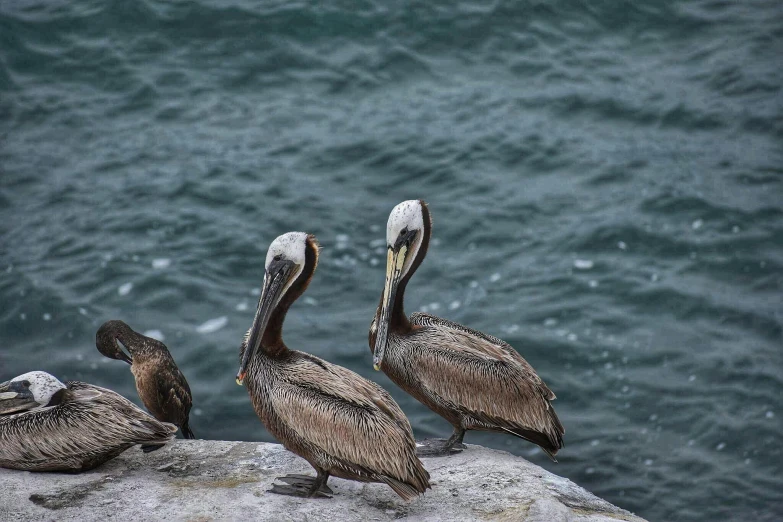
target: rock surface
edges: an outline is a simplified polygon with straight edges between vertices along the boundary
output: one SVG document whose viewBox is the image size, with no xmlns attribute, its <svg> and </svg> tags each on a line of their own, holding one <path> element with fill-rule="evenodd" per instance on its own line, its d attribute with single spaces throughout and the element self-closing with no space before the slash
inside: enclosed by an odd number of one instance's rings
<svg viewBox="0 0 783 522">
<path fill-rule="evenodd" d="M 302 499 L 267 493 L 275 477 L 291 473 L 314 474 L 308 463 L 276 444 L 264 443 L 178 440 L 158 451 L 145 455 L 136 447 L 93 471 L 76 475 L 56 473 L 34 473 L 0 469 L 0 520 L 75 520 L 176 520 L 199 521 L 222 520 L 287 521 L 337 520 L 341 522 L 401 520 L 420 521 L 474 520 L 529 521 L 644 521 L 640 518 L 593 495 L 570 481 L 511 454 L 472 445 L 459 454 L 448 457 L 422 459 L 431 476 L 432 490 L 408 504 L 383 484 L 364 484 L 330 477 L 329 484 L 335 493 L 332 499 Z"/>
</svg>

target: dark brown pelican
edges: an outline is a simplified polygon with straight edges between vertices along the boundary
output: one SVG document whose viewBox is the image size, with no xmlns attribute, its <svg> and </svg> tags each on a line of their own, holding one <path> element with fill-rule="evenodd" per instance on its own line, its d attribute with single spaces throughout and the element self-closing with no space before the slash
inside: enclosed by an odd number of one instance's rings
<svg viewBox="0 0 783 522">
<path fill-rule="evenodd" d="M 427 205 L 421 200 L 410 200 L 401 203 L 392 210 L 387 225 L 387 273 L 381 300 L 370 328 L 369 344 L 374 356 L 374 368 L 383 370 L 396 384 L 453 425 L 454 433 L 444 444 L 434 444 L 431 440 L 419 448 L 419 455 L 445 455 L 462 446 L 465 430 L 482 430 L 508 433 L 537 444 L 552 458 L 563 445 L 564 429 L 550 403 L 556 397 L 527 362 L 506 342 L 441 318 L 423 313 L 415 313 L 408 319 L 403 310 L 403 301 L 406 285 L 426 255 L 431 232 L 431 219 Z"/>
<path fill-rule="evenodd" d="M 274 485 L 270 492 L 305 497 L 328 496 L 332 493 L 326 484 L 330 476 L 359 481 L 385 483 L 407 501 L 429 488 L 429 475 L 415 454 L 415 442 L 409 422 L 397 404 L 385 390 L 353 372 L 306 353 L 288 349 L 282 338 L 282 326 L 289 307 L 307 288 L 316 268 L 319 252 L 314 236 L 299 232 L 291 232 L 278 237 L 270 245 L 266 259 L 264 284 L 254 320 L 241 345 L 237 384 L 245 382 L 255 411 L 269 431 L 289 450 L 306 459 L 316 470 L 317 476 L 290 475 L 278 478 L 291 486 Z"/>
<path fill-rule="evenodd" d="M 148 451 L 159 447 L 175 437 L 176 426 L 158 421 L 118 394 L 110 390 L 79 382 L 69 382 L 66 386 L 47 372 L 34 371 L 22 375 L 0 385 L 0 467 L 31 471 L 65 471 L 76 472 L 89 470 L 115 457 L 134 445 L 139 444 Z"/>
<path fill-rule="evenodd" d="M 179 427 L 187 440 L 196 438 L 189 426 L 189 414 L 192 404 L 191 392 L 188 384 L 165 345 L 159 341 L 136 332 L 122 321 L 112 320 L 104 323 L 99 329 L 96 335 L 96 346 L 99 352 L 109 358 L 122 360 L 131 365 L 131 371 L 134 377 L 138 394 L 145 406 L 156 419 L 174 424 Z M 118 341 L 128 350 L 130 356 L 120 348 Z"/>
</svg>

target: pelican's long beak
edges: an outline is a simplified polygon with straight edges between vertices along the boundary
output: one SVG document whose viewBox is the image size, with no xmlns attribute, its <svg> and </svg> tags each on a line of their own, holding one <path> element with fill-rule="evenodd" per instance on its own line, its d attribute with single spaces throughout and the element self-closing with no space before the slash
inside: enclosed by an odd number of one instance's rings
<svg viewBox="0 0 783 522">
<path fill-rule="evenodd" d="M 132 365 L 132 359 L 123 349 L 124 345 L 118 340 L 114 340 L 118 344 L 117 349 L 117 358 L 131 365 Z"/>
<path fill-rule="evenodd" d="M 374 349 L 373 366 L 376 371 L 380 370 L 386 347 L 391 316 L 395 301 L 397 291 L 401 277 L 403 268 L 408 254 L 409 240 L 398 241 L 394 248 L 389 247 L 387 254 L 387 266 L 385 282 L 383 304 L 380 312 Z"/>
<path fill-rule="evenodd" d="M 33 394 L 20 382 L 9 382 L 11 381 L 0 384 L 0 415 L 4 415 L 23 411 L 40 405 L 35 400 Z"/>
<path fill-rule="evenodd" d="M 247 370 L 248 364 L 259 347 L 270 317 L 280 300 L 296 264 L 289 260 L 279 260 L 271 263 L 267 271 L 257 309 L 244 352 L 239 370 L 236 377 L 237 384 L 242 386 Z"/>
</svg>

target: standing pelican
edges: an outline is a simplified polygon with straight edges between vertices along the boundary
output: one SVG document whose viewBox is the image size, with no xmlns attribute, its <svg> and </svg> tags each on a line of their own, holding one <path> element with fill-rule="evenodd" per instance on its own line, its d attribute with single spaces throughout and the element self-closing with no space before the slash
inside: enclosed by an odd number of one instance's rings
<svg viewBox="0 0 783 522">
<path fill-rule="evenodd" d="M 496 338 L 429 314 L 415 313 L 408 319 L 403 310 L 403 301 L 406 285 L 426 255 L 431 233 L 431 220 L 428 208 L 424 201 L 411 200 L 400 203 L 391 211 L 387 226 L 387 270 L 385 284 L 378 308 L 370 327 L 369 344 L 374 356 L 374 369 L 381 369 L 400 387 L 453 425 L 454 433 L 443 445 L 428 441 L 419 451 L 419 455 L 445 455 L 462 446 L 465 430 L 482 430 L 508 433 L 539 445 L 552 459 L 563 444 L 564 429 L 550 403 L 556 397 L 527 362 L 508 343 Z"/>
<path fill-rule="evenodd" d="M 278 478 L 291 486 L 274 485 L 270 492 L 305 497 L 321 496 L 329 497 L 332 492 L 325 483 L 330 476 L 359 481 L 385 483 L 404 499 L 409 500 L 429 488 L 429 475 L 415 454 L 415 442 L 409 422 L 391 396 L 379 386 L 346 369 L 306 353 L 288 349 L 282 338 L 282 326 L 289 307 L 307 289 L 317 265 L 319 250 L 315 237 L 301 232 L 292 232 L 280 236 L 271 243 L 266 257 L 264 282 L 255 317 L 241 345 L 237 384 L 245 382 L 255 411 L 269 431 L 289 450 L 304 458 L 316 469 L 317 476 L 290 475 Z"/>
<path fill-rule="evenodd" d="M 89 470 L 115 457 L 134 445 L 140 444 L 149 451 L 173 439 L 177 428 L 171 424 L 159 422 L 120 395 L 110 390 L 79 382 L 69 382 L 66 386 L 53 376 L 41 371 L 32 371 L 0 384 L 0 467 L 31 471 L 67 471 L 76 472 Z"/>
<path fill-rule="evenodd" d="M 99 352 L 109 358 L 122 360 L 131 365 L 131 371 L 134 376 L 138 394 L 146 408 L 160 421 L 174 424 L 181 429 L 184 438 L 191 439 L 195 437 L 189 426 L 189 414 L 192 404 L 191 392 L 188 383 L 166 347 L 162 342 L 135 332 L 124 321 L 112 320 L 104 323 L 99 329 L 96 335 L 96 346 Z M 121 349 L 118 342 L 128 350 L 130 356 Z"/>
</svg>

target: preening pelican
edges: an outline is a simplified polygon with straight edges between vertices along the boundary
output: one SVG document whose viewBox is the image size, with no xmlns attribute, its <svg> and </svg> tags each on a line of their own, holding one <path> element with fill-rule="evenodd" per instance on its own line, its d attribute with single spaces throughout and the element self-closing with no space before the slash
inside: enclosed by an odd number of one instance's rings
<svg viewBox="0 0 783 522">
<path fill-rule="evenodd" d="M 271 243 L 266 257 L 264 282 L 255 317 L 241 345 L 237 384 L 245 382 L 254 409 L 266 427 L 286 448 L 307 460 L 316 470 L 318 476 L 289 475 L 278 479 L 291 485 L 274 485 L 270 492 L 305 497 L 332 495 L 326 483 L 330 476 L 359 481 L 385 483 L 407 501 L 429 488 L 429 475 L 415 454 L 415 442 L 409 422 L 397 404 L 384 389 L 351 371 L 306 353 L 288 349 L 282 338 L 282 326 L 289 307 L 307 288 L 318 263 L 319 248 L 314 236 L 299 232 L 292 232 L 280 236 Z"/>
<path fill-rule="evenodd" d="M 370 328 L 369 339 L 375 370 L 381 369 L 400 387 L 453 425 L 453 434 L 443 445 L 430 442 L 419 449 L 419 455 L 445 455 L 462 446 L 465 430 L 482 430 L 508 433 L 537 444 L 554 460 L 554 456 L 563 445 L 564 428 L 550 403 L 556 397 L 533 369 L 509 344 L 497 338 L 429 314 L 415 313 L 408 319 L 403 310 L 404 291 L 409 280 L 425 257 L 431 234 L 431 220 L 429 210 L 424 201 L 411 200 L 400 203 L 392 210 L 387 223 L 387 267 L 385 284 L 378 307 Z"/>
<path fill-rule="evenodd" d="M 134 445 L 139 444 L 148 451 L 159 447 L 174 438 L 177 426 L 159 422 L 126 399 L 113 391 L 81 382 L 69 382 L 66 386 L 49 373 L 34 371 L 19 376 L 0 385 L 0 467 L 30 471 L 66 471 L 75 472 L 89 470 L 115 457 Z"/>
<path fill-rule="evenodd" d="M 96 346 L 99 352 L 109 358 L 121 360 L 131 365 L 131 371 L 134 377 L 138 394 L 146 408 L 159 421 L 172 423 L 179 427 L 185 439 L 194 439 L 195 437 L 189 426 L 189 414 L 192 404 L 191 392 L 188 383 L 165 345 L 159 341 L 136 332 L 122 321 L 112 320 L 104 323 L 99 329 L 96 335 Z M 118 342 L 128 350 L 130 356 L 121 349 Z"/>
</svg>

